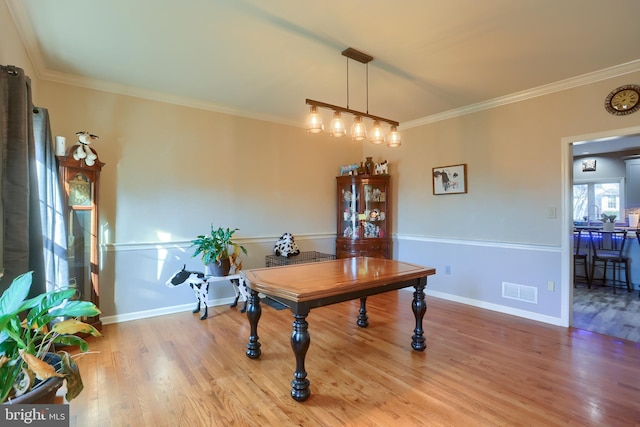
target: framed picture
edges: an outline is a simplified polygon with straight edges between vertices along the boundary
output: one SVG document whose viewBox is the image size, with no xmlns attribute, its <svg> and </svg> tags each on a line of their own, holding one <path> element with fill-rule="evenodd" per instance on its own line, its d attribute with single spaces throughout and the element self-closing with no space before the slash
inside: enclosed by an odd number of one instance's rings
<svg viewBox="0 0 640 427">
<path fill-rule="evenodd" d="M 593 159 L 582 160 L 582 170 L 583 172 L 590 171 L 596 171 L 596 161 L 597 160 Z"/>
<path fill-rule="evenodd" d="M 433 194 L 437 195 L 454 194 L 467 193 L 467 177 L 466 164 L 454 165 L 434 168 L 432 173 L 433 181 Z"/>
</svg>

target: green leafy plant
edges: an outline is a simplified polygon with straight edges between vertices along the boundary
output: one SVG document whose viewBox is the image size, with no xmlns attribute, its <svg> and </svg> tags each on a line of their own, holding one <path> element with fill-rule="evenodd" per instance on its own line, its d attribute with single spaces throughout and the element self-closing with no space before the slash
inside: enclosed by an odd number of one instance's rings
<svg viewBox="0 0 640 427">
<path fill-rule="evenodd" d="M 244 247 L 232 241 L 233 234 L 240 229 L 237 228 L 233 229 L 220 227 L 215 228 L 211 225 L 210 235 L 200 235 L 195 239 L 191 241 L 191 248 L 195 247 L 192 257 L 202 255 L 202 262 L 206 265 L 216 263 L 220 263 L 221 259 L 231 257 L 234 265 L 241 250 L 246 255 L 247 251 Z"/>
<path fill-rule="evenodd" d="M 55 345 L 68 346 L 78 346 L 81 352 L 86 353 L 89 349 L 88 343 L 76 334 L 81 333 L 96 336 L 101 336 L 100 332 L 91 325 L 82 322 L 77 318 L 97 316 L 101 312 L 92 302 L 72 300 L 77 291 L 73 288 L 54 290 L 43 293 L 32 298 L 27 299 L 32 283 L 32 271 L 18 276 L 0 298 L 0 403 L 17 397 L 35 388 L 50 377 L 64 377 L 67 382 L 67 390 L 66 399 L 69 401 L 78 396 L 83 388 L 80 372 L 75 361 L 67 351 L 56 351 Z M 54 352 L 61 356 L 60 367 L 55 368 L 44 360 Z"/>
<path fill-rule="evenodd" d="M 608 215 L 603 213 L 601 216 L 601 219 L 603 223 L 609 222 L 614 223 L 617 216 L 618 215 Z"/>
</svg>

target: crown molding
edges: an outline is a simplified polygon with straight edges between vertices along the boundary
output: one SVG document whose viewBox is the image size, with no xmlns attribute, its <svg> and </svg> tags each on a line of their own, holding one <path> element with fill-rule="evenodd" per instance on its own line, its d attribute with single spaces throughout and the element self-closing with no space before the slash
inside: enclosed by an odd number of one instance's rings
<svg viewBox="0 0 640 427">
<path fill-rule="evenodd" d="M 46 68 L 41 51 L 21 0 L 5 0 L 35 71 L 38 79 L 155 101 L 216 112 L 295 127 L 305 127 L 298 121 L 239 109 L 186 97 L 182 97 L 84 77 L 51 71 Z M 635 72 L 640 71 L 640 59 L 633 61 L 530 89 L 500 97 L 402 123 L 398 129 L 403 130 L 453 118 L 526 100 L 585 85 Z"/>
<path fill-rule="evenodd" d="M 590 73 L 585 74 L 560 81 L 485 101 L 410 121 L 405 122 L 400 126 L 400 130 L 407 129 L 456 117 L 502 106 L 546 95 L 581 86 L 640 71 L 640 59 Z"/>
<path fill-rule="evenodd" d="M 277 116 L 261 114 L 244 110 L 231 108 L 227 106 L 222 105 L 186 97 L 178 96 L 100 80 L 46 70 L 40 70 L 39 75 L 42 80 L 85 88 L 127 96 L 144 99 L 203 110 L 258 120 L 290 126 L 299 127 L 302 125 L 297 121 L 287 120 Z"/>
</svg>

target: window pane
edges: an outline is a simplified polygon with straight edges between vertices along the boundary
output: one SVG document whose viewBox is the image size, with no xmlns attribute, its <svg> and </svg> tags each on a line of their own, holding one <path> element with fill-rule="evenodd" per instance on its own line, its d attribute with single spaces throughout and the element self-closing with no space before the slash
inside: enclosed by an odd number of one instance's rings
<svg viewBox="0 0 640 427">
<path fill-rule="evenodd" d="M 611 215 L 615 215 L 617 219 L 622 220 L 620 200 L 620 183 L 600 183 L 598 184 L 594 184 L 595 203 L 601 207 L 602 214 Z"/>
<path fill-rule="evenodd" d="M 577 184 L 573 186 L 573 221 L 582 221 L 587 219 L 588 215 L 587 206 L 588 208 L 588 184 Z"/>
</svg>

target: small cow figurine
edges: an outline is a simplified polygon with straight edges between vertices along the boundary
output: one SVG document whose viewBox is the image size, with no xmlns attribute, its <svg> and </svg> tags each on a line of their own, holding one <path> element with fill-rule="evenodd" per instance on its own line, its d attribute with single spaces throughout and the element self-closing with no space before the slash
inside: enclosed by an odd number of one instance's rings
<svg viewBox="0 0 640 427">
<path fill-rule="evenodd" d="M 292 234 L 287 232 L 282 235 L 276 243 L 274 247 L 274 254 L 277 256 L 281 256 L 288 257 L 291 255 L 298 255 L 300 252 Z"/>
<path fill-rule="evenodd" d="M 196 313 L 204 311 L 199 320 L 205 320 L 208 316 L 208 308 L 207 304 L 208 296 L 208 292 L 211 276 L 207 277 L 204 273 L 185 270 L 187 269 L 185 264 L 182 269 L 176 272 L 165 284 L 170 287 L 176 287 L 186 283 L 193 289 L 196 297 L 197 303 L 196 307 L 192 313 Z M 231 279 L 235 293 L 235 299 L 230 307 L 236 307 L 241 293 L 244 299 L 244 306 L 241 312 L 245 312 L 247 307 L 248 297 L 248 291 L 243 280 L 241 285 L 239 279 Z"/>
<path fill-rule="evenodd" d="M 388 161 L 386 160 L 380 163 L 376 163 L 374 166 L 375 175 L 384 175 L 388 174 Z"/>
<path fill-rule="evenodd" d="M 97 156 L 89 146 L 93 141 L 99 138 L 98 136 L 85 131 L 75 132 L 78 137 L 78 144 L 76 149 L 73 153 L 73 158 L 76 160 L 84 159 L 87 166 L 92 166 L 95 162 Z"/>
</svg>

